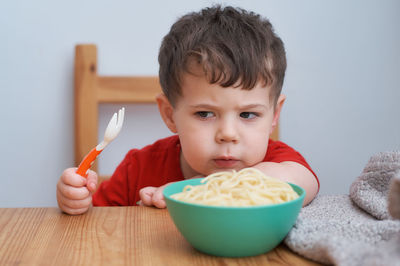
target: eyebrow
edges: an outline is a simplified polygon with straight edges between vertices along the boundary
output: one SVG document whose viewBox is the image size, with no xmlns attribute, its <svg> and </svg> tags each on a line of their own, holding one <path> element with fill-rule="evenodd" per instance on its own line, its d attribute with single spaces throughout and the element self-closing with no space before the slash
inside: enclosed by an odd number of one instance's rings
<svg viewBox="0 0 400 266">
<path fill-rule="evenodd" d="M 239 109 L 246 109 L 261 108 L 268 109 L 268 106 L 267 106 L 263 104 L 249 104 L 247 105 L 239 106 Z M 195 108 L 213 109 L 217 108 L 218 107 L 217 105 L 207 104 L 196 104 L 194 105 L 190 105 L 190 107 Z"/>
</svg>

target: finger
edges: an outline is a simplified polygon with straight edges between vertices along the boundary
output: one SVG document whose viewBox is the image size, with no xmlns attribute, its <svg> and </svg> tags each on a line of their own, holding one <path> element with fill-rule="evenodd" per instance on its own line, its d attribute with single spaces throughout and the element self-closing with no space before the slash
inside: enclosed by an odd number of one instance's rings
<svg viewBox="0 0 400 266">
<path fill-rule="evenodd" d="M 201 178 L 205 178 L 204 177 L 203 175 L 198 175 L 188 178 L 189 179 Z"/>
<path fill-rule="evenodd" d="M 153 187 L 144 187 L 146 188 L 142 188 L 139 192 L 140 197 L 141 201 L 141 203 L 145 206 L 153 206 L 153 202 L 152 199 L 153 195 L 157 188 Z"/>
<path fill-rule="evenodd" d="M 68 185 L 76 187 L 80 187 L 85 186 L 87 181 L 86 178 L 83 177 L 76 173 L 76 168 L 69 168 L 65 170 L 64 171 L 61 176 L 60 180 L 64 183 Z"/>
<path fill-rule="evenodd" d="M 68 200 L 64 198 L 62 198 L 60 199 L 60 203 L 64 206 L 70 209 L 84 209 L 89 207 L 92 202 L 92 198 L 91 197 L 87 197 L 87 198 L 80 200 Z"/>
<path fill-rule="evenodd" d="M 66 198 L 69 199 L 78 200 L 87 198 L 90 194 L 89 190 L 85 187 L 75 187 L 68 185 L 67 185 L 62 182 L 58 182 L 57 187 L 58 191 L 60 192 L 61 196 Z"/>
<path fill-rule="evenodd" d="M 89 170 L 88 173 L 87 181 L 87 185 L 86 185 L 88 189 L 91 193 L 94 193 L 96 190 L 98 182 L 98 177 L 97 173 L 91 170 Z"/>
<path fill-rule="evenodd" d="M 77 209 L 73 209 L 62 204 L 59 204 L 61 210 L 66 213 L 72 215 L 79 215 L 84 213 L 88 210 L 90 206 L 89 206 L 85 208 Z"/>
<path fill-rule="evenodd" d="M 157 207 L 158 208 L 166 208 L 166 204 L 164 199 L 163 192 L 164 188 L 169 184 L 167 184 L 157 188 L 157 189 L 153 195 L 152 199 L 153 203 L 153 205 Z"/>
</svg>

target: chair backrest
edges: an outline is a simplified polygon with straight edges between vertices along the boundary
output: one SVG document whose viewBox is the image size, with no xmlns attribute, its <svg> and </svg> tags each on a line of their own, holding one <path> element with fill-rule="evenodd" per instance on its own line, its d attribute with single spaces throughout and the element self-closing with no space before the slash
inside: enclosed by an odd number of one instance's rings
<svg viewBox="0 0 400 266">
<path fill-rule="evenodd" d="M 75 79 L 74 84 L 75 94 L 74 98 L 75 106 L 75 165 L 78 165 L 87 153 L 98 144 L 98 116 L 99 104 L 104 103 L 156 103 L 155 98 L 161 91 L 158 76 L 100 76 L 96 73 L 98 68 L 97 61 L 97 46 L 89 43 L 75 46 Z M 278 139 L 278 126 L 271 136 L 272 139 Z M 97 172 L 98 166 L 96 160 L 91 169 Z"/>
</svg>

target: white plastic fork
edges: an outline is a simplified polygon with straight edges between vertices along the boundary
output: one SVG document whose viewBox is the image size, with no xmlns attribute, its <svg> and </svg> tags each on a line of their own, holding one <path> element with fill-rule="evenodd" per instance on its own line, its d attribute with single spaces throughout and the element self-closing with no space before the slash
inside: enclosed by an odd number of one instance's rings
<svg viewBox="0 0 400 266">
<path fill-rule="evenodd" d="M 84 177 L 87 177 L 87 173 L 90 168 L 97 157 L 104 149 L 109 143 L 115 139 L 121 130 L 123 124 L 124 118 L 124 113 L 125 109 L 123 106 L 118 112 L 118 114 L 114 113 L 105 131 L 104 137 L 102 142 L 101 142 L 87 154 L 80 164 L 76 172 L 77 173 Z"/>
</svg>

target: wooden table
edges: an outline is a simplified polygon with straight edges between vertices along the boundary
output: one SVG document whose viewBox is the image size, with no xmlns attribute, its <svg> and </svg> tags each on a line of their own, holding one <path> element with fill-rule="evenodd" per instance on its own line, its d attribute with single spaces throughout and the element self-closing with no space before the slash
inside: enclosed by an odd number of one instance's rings
<svg viewBox="0 0 400 266">
<path fill-rule="evenodd" d="M 56 208 L 10 208 L 0 209 L 0 265 L 175 265 L 318 265 L 293 253 L 284 245 L 279 246 L 271 252 L 258 256 L 243 258 L 226 258 L 207 255 L 197 251 L 185 240 L 177 230 L 166 210 L 144 207 L 94 207 L 88 213 L 78 216 L 70 216 L 62 213 Z"/>
</svg>

